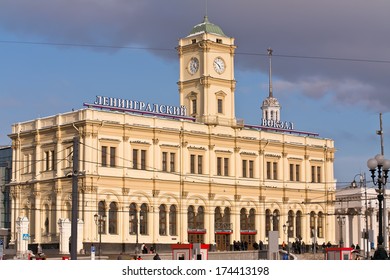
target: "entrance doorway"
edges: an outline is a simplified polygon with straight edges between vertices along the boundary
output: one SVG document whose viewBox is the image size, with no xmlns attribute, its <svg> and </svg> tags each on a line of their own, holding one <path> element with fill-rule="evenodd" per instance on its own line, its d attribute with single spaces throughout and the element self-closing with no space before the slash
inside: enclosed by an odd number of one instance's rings
<svg viewBox="0 0 390 280">
<path fill-rule="evenodd" d="M 217 234 L 215 235 L 216 245 L 216 249 L 220 251 L 230 251 L 230 234 Z"/>
<path fill-rule="evenodd" d="M 247 246 L 246 250 L 253 250 L 253 244 L 255 241 L 255 239 L 256 235 L 242 234 L 240 235 L 241 241 L 240 239 L 241 243 L 241 244 L 245 244 L 245 242 L 247 242 Z"/>
<path fill-rule="evenodd" d="M 203 244 L 204 242 L 204 238 L 205 240 L 204 236 L 206 235 L 202 234 L 188 234 L 188 241 L 190 244 L 193 243 L 201 243 Z"/>
</svg>

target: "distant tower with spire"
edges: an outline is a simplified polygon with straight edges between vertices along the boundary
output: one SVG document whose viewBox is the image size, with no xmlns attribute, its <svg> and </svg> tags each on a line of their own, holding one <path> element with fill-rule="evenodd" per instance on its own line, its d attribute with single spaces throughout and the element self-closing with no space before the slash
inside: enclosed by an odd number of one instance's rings
<svg viewBox="0 0 390 280">
<path fill-rule="evenodd" d="M 273 96 L 272 79 L 272 57 L 273 51 L 270 47 L 266 50 L 268 51 L 269 63 L 269 92 L 268 96 L 263 102 L 261 107 L 262 111 L 262 124 L 264 125 L 269 124 L 266 126 L 273 126 L 271 123 L 275 124 L 280 122 L 280 111 L 281 107 L 278 100 Z"/>
</svg>

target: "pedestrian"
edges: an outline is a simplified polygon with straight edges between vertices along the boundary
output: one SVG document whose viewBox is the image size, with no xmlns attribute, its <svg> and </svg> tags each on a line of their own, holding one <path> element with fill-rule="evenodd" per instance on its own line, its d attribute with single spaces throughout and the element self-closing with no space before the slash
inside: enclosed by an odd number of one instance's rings
<svg viewBox="0 0 390 280">
<path fill-rule="evenodd" d="M 141 251 L 143 254 L 147 254 L 148 253 L 148 249 L 146 245 L 145 244 L 144 242 L 141 247 Z"/>
<path fill-rule="evenodd" d="M 360 248 L 359 244 L 357 244 L 355 249 L 360 252 Z"/>
<path fill-rule="evenodd" d="M 158 253 L 157 252 L 153 258 L 153 260 L 161 260 L 161 259 Z"/>
</svg>

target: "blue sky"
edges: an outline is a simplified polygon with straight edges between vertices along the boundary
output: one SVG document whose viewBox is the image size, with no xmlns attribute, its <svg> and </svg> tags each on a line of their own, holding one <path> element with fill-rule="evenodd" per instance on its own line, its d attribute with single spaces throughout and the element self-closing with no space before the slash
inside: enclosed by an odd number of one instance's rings
<svg viewBox="0 0 390 280">
<path fill-rule="evenodd" d="M 236 92 L 236 117 L 243 119 L 248 124 L 260 124 L 261 113 L 260 106 L 267 93 L 268 81 L 266 48 L 273 47 L 273 63 L 274 96 L 278 98 L 282 106 L 282 119 L 294 122 L 297 130 L 319 133 L 321 137 L 334 139 L 336 148 L 335 176 L 340 186 L 346 186 L 360 171 L 368 173 L 366 160 L 380 152 L 380 137 L 374 133 L 379 129 L 379 112 L 383 112 L 385 155 L 389 146 L 387 137 L 390 126 L 390 96 L 388 92 L 390 67 L 388 27 L 390 23 L 386 11 L 390 10 L 390 2 L 377 0 L 374 4 L 356 0 L 318 2 L 305 0 L 289 1 L 209 0 L 207 10 L 210 21 L 220 26 L 226 34 L 236 39 L 237 51 L 235 58 L 237 87 Z M 12 144 L 7 136 L 11 131 L 11 124 L 82 108 L 83 102 L 94 102 L 96 94 L 164 104 L 179 105 L 177 84 L 179 73 L 176 49 L 179 38 L 187 35 L 193 26 L 201 22 L 205 13 L 204 1 L 165 0 L 163 7 L 160 1 L 146 0 L 79 1 L 41 0 L 2 0 L 0 7 L 0 145 Z M 154 82 L 145 80 L 151 73 Z"/>
</svg>

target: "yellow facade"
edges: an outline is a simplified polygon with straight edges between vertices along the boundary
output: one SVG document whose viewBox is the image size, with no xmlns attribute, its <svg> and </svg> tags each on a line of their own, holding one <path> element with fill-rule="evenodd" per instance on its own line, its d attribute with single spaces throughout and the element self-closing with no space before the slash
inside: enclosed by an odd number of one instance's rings
<svg viewBox="0 0 390 280">
<path fill-rule="evenodd" d="M 16 219 L 26 216 L 30 222 L 30 243 L 55 244 L 59 242 L 58 219 L 70 218 L 71 213 L 72 165 L 72 139 L 78 135 L 80 143 L 78 187 L 79 191 L 79 219 L 84 222 L 81 239 L 86 248 L 100 239 L 94 219 L 94 214 L 104 214 L 107 218 L 102 231 L 102 242 L 106 248 L 117 252 L 124 248 L 131 248 L 137 243 L 155 244 L 161 247 L 176 243 L 201 242 L 216 245 L 218 250 L 229 250 L 234 241 L 247 241 L 250 247 L 254 241 L 267 243 L 268 230 L 278 230 L 281 244 L 287 237 L 282 228 L 288 220 L 292 226 L 289 233 L 290 242 L 300 237 L 307 245 L 313 242 L 335 242 L 334 214 L 335 184 L 333 165 L 335 148 L 333 140 L 294 133 L 252 128 L 236 120 L 234 110 L 234 39 L 208 33 L 191 35 L 179 41 L 180 76 L 179 81 L 180 104 L 187 107 L 189 116 L 193 116 L 194 120 L 170 118 L 88 108 L 72 112 L 13 125 L 11 137 L 13 145 L 12 214 L 12 242 L 16 237 Z M 224 70 L 217 74 L 213 62 L 217 56 L 225 61 Z M 198 59 L 199 66 L 192 75 L 187 68 L 193 56 Z M 193 99 L 198 109 L 192 113 Z M 223 40 L 213 44 L 220 36 Z"/>
<path fill-rule="evenodd" d="M 104 201 L 107 217 L 111 202 L 116 203 L 117 218 L 114 233 L 103 235 L 103 243 L 135 243 L 135 236 L 129 233 L 130 203 L 136 203 L 138 211 L 143 202 L 147 205 L 147 234 L 139 234 L 139 242 L 166 244 L 188 241 L 188 207 L 192 205 L 195 209 L 204 206 L 204 225 L 199 230 L 205 229 L 203 242 L 212 243 L 216 242 L 215 227 L 215 208 L 230 208 L 230 241 L 240 240 L 240 212 L 245 207 L 248 216 L 250 209 L 255 209 L 255 240 L 266 240 L 266 230 L 279 230 L 283 239 L 282 226 L 287 221 L 290 210 L 295 224 L 298 210 L 301 214 L 301 227 L 298 231 L 306 244 L 311 243 L 310 231 L 314 224 L 321 233 L 317 241 L 334 241 L 334 217 L 329 213 L 334 213 L 334 192 L 333 165 L 334 149 L 332 140 L 257 130 L 205 125 L 200 123 L 134 115 L 123 113 L 85 109 L 79 111 L 19 124 L 13 127 L 14 170 L 12 198 L 13 223 L 18 216 L 27 216 L 31 222 L 30 229 L 33 243 L 57 242 L 58 234 L 56 221 L 61 218 L 70 218 L 71 179 L 66 176 L 72 172 L 71 161 L 72 140 L 74 136 L 80 135 L 80 173 L 79 177 L 80 207 L 79 218 L 85 222 L 83 241 L 92 243 L 97 241 L 96 228 L 93 217 L 98 211 L 98 201 Z M 159 205 L 165 205 L 168 217 L 171 204 L 176 207 L 176 235 L 169 235 L 169 223 L 167 219 L 165 234 L 160 234 L 159 215 Z M 114 167 L 102 167 L 102 146 L 115 148 Z M 163 168 L 163 152 L 174 154 L 174 169 Z M 243 161 L 253 161 L 253 175 L 243 177 Z M 191 170 L 191 155 L 202 156 L 202 172 L 198 174 L 199 163 L 195 162 L 195 170 Z M 138 152 L 138 166 L 134 166 L 133 150 L 145 151 L 145 164 L 141 167 L 141 156 Z M 271 222 L 265 213 L 278 213 L 279 221 L 274 228 L 266 225 Z M 46 154 L 54 151 L 55 167 L 47 166 Z M 228 167 L 218 171 L 218 158 L 227 159 Z M 312 173 L 312 168 L 320 170 L 318 182 Z M 267 161 L 278 170 L 267 171 Z M 23 160 L 28 154 L 33 158 L 30 162 Z M 291 174 L 290 166 L 300 169 Z M 44 228 L 46 217 L 49 221 L 48 229 Z M 298 182 L 292 180 L 299 173 Z M 296 228 L 291 236 L 297 237 Z M 268 174 L 276 178 L 267 179 Z M 315 220 L 310 222 L 311 213 Z"/>
</svg>

